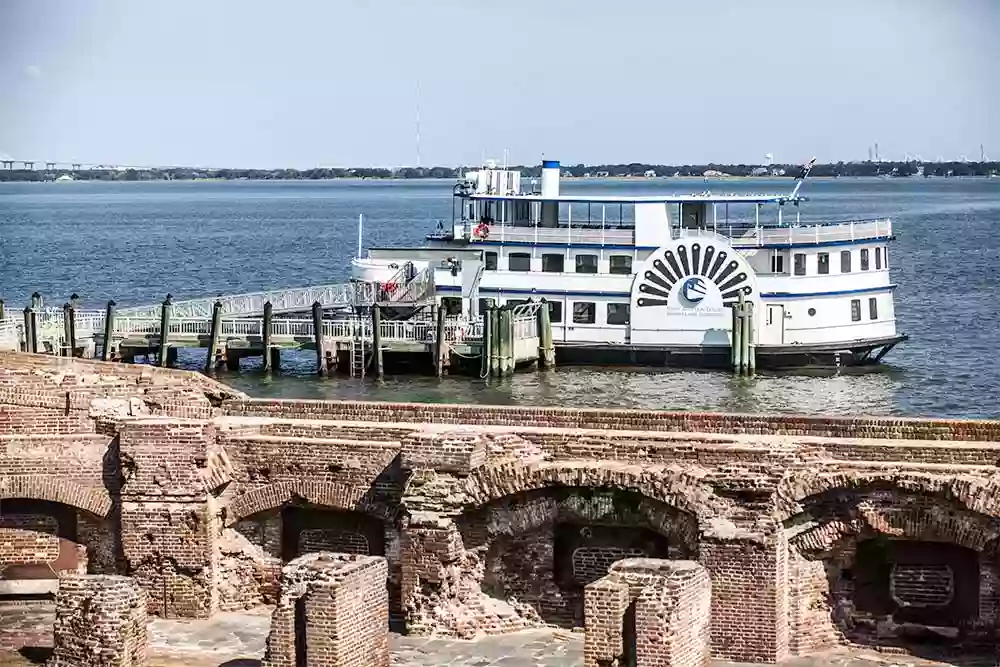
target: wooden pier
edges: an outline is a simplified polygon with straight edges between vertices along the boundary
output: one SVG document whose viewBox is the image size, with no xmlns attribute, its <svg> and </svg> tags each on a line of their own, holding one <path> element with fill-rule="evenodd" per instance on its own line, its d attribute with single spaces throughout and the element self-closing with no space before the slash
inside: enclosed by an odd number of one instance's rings
<svg viewBox="0 0 1000 667">
<path fill-rule="evenodd" d="M 237 371 L 243 358 L 262 357 L 264 372 L 280 369 L 282 350 L 315 350 L 317 374 L 337 372 L 363 378 L 398 371 L 442 374 L 455 372 L 502 377 L 528 365 L 552 365 L 553 351 L 548 311 L 540 302 L 490 309 L 480 318 L 449 317 L 427 297 L 426 288 L 397 290 L 393 295 L 378 294 L 373 284 L 347 284 L 176 302 L 169 296 L 159 305 L 119 309 L 112 300 L 104 311 L 76 309 L 76 298 L 59 308 L 43 308 L 41 295 L 36 292 L 21 319 L 4 310 L 0 301 L 0 348 L 66 356 L 94 357 L 134 363 L 137 358 L 154 359 L 161 367 L 175 364 L 179 348 L 205 349 L 204 371 L 211 373 L 220 366 Z M 402 308 L 414 311 L 408 319 L 392 319 Z M 306 303 L 306 297 L 320 297 Z"/>
</svg>

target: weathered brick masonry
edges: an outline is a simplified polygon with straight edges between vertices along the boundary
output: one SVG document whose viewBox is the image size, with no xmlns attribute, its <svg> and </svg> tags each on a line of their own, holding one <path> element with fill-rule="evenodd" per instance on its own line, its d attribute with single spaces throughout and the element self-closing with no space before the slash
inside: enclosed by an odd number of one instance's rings
<svg viewBox="0 0 1000 667">
<path fill-rule="evenodd" d="M 26 570 L 129 574 L 144 586 L 150 613 L 192 617 L 279 601 L 281 568 L 305 554 L 325 551 L 385 558 L 390 617 L 409 632 L 465 637 L 542 625 L 583 626 L 588 589 L 624 558 L 697 562 L 711 580 L 710 646 L 715 657 L 771 663 L 850 641 L 894 645 L 928 641 L 996 647 L 1000 620 L 1000 494 L 1000 422 L 714 414 L 249 399 L 202 376 L 176 371 L 0 353 L 0 569 L 0 592 Z"/>
</svg>

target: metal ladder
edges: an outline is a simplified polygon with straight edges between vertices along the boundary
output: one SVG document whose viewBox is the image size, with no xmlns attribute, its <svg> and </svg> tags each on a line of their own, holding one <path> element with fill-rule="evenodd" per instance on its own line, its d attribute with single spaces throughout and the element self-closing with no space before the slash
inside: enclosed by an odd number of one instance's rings
<svg viewBox="0 0 1000 667">
<path fill-rule="evenodd" d="M 350 344 L 351 377 L 364 378 L 366 371 L 368 359 L 368 349 L 369 345 L 365 335 L 366 331 L 363 322 L 356 322 Z"/>
</svg>

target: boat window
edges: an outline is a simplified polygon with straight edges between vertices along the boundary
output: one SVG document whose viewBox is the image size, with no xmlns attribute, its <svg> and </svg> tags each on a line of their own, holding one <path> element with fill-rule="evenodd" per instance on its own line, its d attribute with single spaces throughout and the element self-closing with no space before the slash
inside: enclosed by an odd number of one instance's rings
<svg viewBox="0 0 1000 667">
<path fill-rule="evenodd" d="M 495 252 L 485 252 L 484 255 L 485 266 L 485 270 L 497 270 L 498 266 L 498 254 Z"/>
<path fill-rule="evenodd" d="M 463 306 L 463 301 L 461 297 L 441 297 L 441 306 L 445 311 L 447 316 L 458 316 L 462 314 Z"/>
<path fill-rule="evenodd" d="M 547 302 L 550 310 L 550 322 L 554 324 L 563 322 L 563 302 L 551 301 Z"/>
<path fill-rule="evenodd" d="M 874 320 L 878 319 L 877 308 L 877 299 L 873 297 L 874 298 L 869 298 L 869 311 L 870 319 Z"/>
<path fill-rule="evenodd" d="M 509 308 L 514 308 L 514 307 L 528 303 L 528 301 L 523 299 L 507 299 L 504 304 Z"/>
<path fill-rule="evenodd" d="M 771 255 L 771 273 L 784 273 L 784 256 L 782 252 L 777 252 Z"/>
<path fill-rule="evenodd" d="M 889 268 L 888 247 L 887 247 L 883 249 L 883 256 L 885 270 Z"/>
<path fill-rule="evenodd" d="M 593 274 L 597 273 L 598 267 L 598 259 L 596 255 L 576 255 L 575 259 L 576 273 L 588 273 Z"/>
<path fill-rule="evenodd" d="M 851 266 L 852 254 L 850 250 L 841 251 L 841 273 L 851 273 Z"/>
<path fill-rule="evenodd" d="M 592 302 L 573 302 L 573 323 L 578 324 L 593 324 L 596 320 L 596 304 Z"/>
<path fill-rule="evenodd" d="M 542 272 L 555 272 L 560 273 L 564 271 L 564 260 L 565 258 L 563 254 L 542 254 Z"/>
<path fill-rule="evenodd" d="M 829 274 L 830 264 L 829 257 L 829 253 L 819 253 L 817 257 L 818 263 L 818 274 Z"/>
<path fill-rule="evenodd" d="M 869 270 L 869 251 L 866 247 L 860 250 L 860 267 L 863 272 Z"/>
<path fill-rule="evenodd" d="M 621 274 L 630 275 L 632 272 L 632 256 L 628 255 L 609 255 L 609 273 L 614 274 Z"/>
<path fill-rule="evenodd" d="M 860 299 L 853 299 L 851 302 L 851 313 L 852 321 L 861 321 L 861 310 Z"/>
<path fill-rule="evenodd" d="M 801 253 L 796 253 L 794 256 L 794 274 L 800 276 L 806 274 L 806 258 L 805 254 Z"/>
<path fill-rule="evenodd" d="M 881 247 L 875 247 L 875 270 L 882 270 L 882 251 Z"/>
<path fill-rule="evenodd" d="M 624 303 L 609 303 L 607 306 L 607 324 L 612 325 L 628 325 L 630 321 L 630 304 Z"/>
<path fill-rule="evenodd" d="M 480 316 L 487 312 L 489 306 L 495 303 L 495 299 L 487 298 L 480 298 L 478 301 L 478 312 Z"/>
<path fill-rule="evenodd" d="M 510 253 L 508 256 L 508 267 L 509 271 L 513 271 L 526 272 L 531 270 L 531 255 L 528 253 Z"/>
</svg>

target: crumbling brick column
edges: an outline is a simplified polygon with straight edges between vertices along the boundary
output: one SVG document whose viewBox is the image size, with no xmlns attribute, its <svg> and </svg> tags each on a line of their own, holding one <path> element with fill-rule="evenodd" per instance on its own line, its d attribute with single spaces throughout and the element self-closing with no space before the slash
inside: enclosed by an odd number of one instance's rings
<svg viewBox="0 0 1000 667">
<path fill-rule="evenodd" d="M 776 663 L 788 658 L 788 552 L 787 541 L 779 527 L 758 525 L 756 533 L 732 526 L 732 530 L 705 534 L 699 546 L 700 562 L 710 574 L 712 583 L 712 654 L 715 658 L 739 662 Z"/>
<path fill-rule="evenodd" d="M 292 561 L 283 568 L 280 597 L 272 616 L 272 622 L 262 667 L 389 667 L 388 633 L 388 596 L 387 587 L 388 567 L 385 558 L 339 553 L 320 552 L 306 555 Z"/>
<path fill-rule="evenodd" d="M 208 617 L 216 610 L 218 597 L 213 554 L 219 532 L 211 505 L 214 499 L 210 493 L 219 482 L 212 470 L 214 427 L 206 421 L 151 417 L 122 422 L 120 433 L 122 547 L 127 572 L 136 578 L 149 595 L 149 612 L 166 617 Z"/>
<path fill-rule="evenodd" d="M 54 651 L 48 667 L 140 667 L 146 664 L 147 652 L 147 633 L 146 594 L 134 578 L 110 575 L 72 575 L 61 578 L 56 599 L 56 618 L 54 626 Z"/>
<path fill-rule="evenodd" d="M 711 584 L 708 574 L 702 566 L 692 561 L 634 558 L 616 561 L 608 574 L 585 588 L 585 667 L 598 667 L 626 664 L 630 653 L 638 667 L 702 667 L 709 664 Z"/>
</svg>

